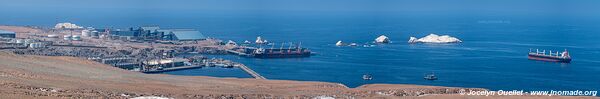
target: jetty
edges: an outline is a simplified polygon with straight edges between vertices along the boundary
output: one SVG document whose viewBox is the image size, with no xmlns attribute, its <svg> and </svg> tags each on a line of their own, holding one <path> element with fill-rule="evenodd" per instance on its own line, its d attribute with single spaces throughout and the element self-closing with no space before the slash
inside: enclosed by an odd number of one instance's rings
<svg viewBox="0 0 600 99">
<path fill-rule="evenodd" d="M 176 67 L 166 68 L 159 70 L 152 70 L 140 71 L 143 73 L 158 73 L 170 71 L 182 70 L 187 69 L 200 68 L 204 67 L 200 65 L 196 66 L 184 66 Z"/>
<path fill-rule="evenodd" d="M 237 67 L 241 68 L 243 70 L 252 76 L 256 79 L 266 79 L 266 78 L 257 73 L 251 69 L 244 65 L 238 65 Z"/>
<path fill-rule="evenodd" d="M 226 49 L 227 52 L 237 55 L 242 56 L 246 56 L 247 57 L 252 56 L 252 55 L 242 52 L 229 49 Z"/>
<path fill-rule="evenodd" d="M 74 47 L 89 48 L 109 48 L 107 47 L 98 46 L 92 45 L 79 45 L 65 44 L 54 44 L 51 46 L 62 47 Z"/>
</svg>

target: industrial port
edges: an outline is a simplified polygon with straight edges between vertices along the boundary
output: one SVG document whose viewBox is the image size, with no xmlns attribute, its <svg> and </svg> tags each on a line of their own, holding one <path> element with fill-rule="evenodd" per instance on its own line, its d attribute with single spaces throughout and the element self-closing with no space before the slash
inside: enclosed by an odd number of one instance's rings
<svg viewBox="0 0 600 99">
<path fill-rule="evenodd" d="M 228 60 L 217 58 L 208 58 L 201 54 L 231 54 L 244 56 L 245 55 L 257 55 L 254 50 L 262 50 L 265 56 L 272 55 L 273 49 L 267 50 L 260 48 L 241 46 L 231 42 L 224 43 L 222 40 L 206 37 L 196 30 L 190 29 L 162 29 L 158 26 L 149 26 L 133 27 L 126 29 L 104 28 L 84 27 L 69 23 L 58 23 L 54 28 L 3 26 L 0 29 L 0 50 L 11 52 L 16 54 L 31 55 L 54 56 L 71 56 L 94 61 L 127 70 L 148 73 L 158 73 L 170 71 L 208 67 L 240 68 L 256 79 L 267 79 L 243 64 Z M 285 54 L 280 48 L 278 58 L 287 53 L 294 58 L 293 53 L 307 52 L 307 48 L 293 47 L 289 47 Z M 179 55 L 199 52 L 197 55 L 184 57 Z M 254 49 L 248 52 L 240 51 L 240 49 Z"/>
</svg>

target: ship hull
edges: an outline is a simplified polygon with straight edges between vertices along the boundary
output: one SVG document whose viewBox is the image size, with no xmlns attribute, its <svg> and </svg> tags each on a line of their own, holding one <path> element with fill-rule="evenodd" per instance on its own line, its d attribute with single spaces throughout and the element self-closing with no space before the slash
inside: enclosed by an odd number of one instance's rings
<svg viewBox="0 0 600 99">
<path fill-rule="evenodd" d="M 571 59 L 572 58 L 562 58 L 554 56 L 543 55 L 535 54 L 528 54 L 528 59 L 533 60 L 546 61 L 551 62 L 555 62 L 570 63 Z"/>
<path fill-rule="evenodd" d="M 282 48 L 278 49 L 272 48 L 274 49 L 264 49 L 263 52 L 257 53 L 256 50 L 258 49 L 246 49 L 246 53 L 248 53 L 250 57 L 259 58 L 297 58 L 310 57 L 312 52 L 309 50 L 305 48 L 290 48 L 284 49 Z"/>
<path fill-rule="evenodd" d="M 310 57 L 310 53 L 306 53 L 306 52 L 304 53 L 272 53 L 258 54 L 254 54 L 254 56 L 252 57 L 259 58 L 295 58 Z"/>
</svg>

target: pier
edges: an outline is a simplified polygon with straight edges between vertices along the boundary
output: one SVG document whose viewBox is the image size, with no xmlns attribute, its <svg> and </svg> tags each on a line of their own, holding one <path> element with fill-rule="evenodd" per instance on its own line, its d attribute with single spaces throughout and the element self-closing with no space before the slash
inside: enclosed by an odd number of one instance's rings
<svg viewBox="0 0 600 99">
<path fill-rule="evenodd" d="M 257 73 L 251 69 L 244 65 L 239 65 L 238 67 L 245 71 L 256 79 L 266 79 L 266 78 Z"/>
<path fill-rule="evenodd" d="M 64 47 L 75 47 L 90 48 L 107 48 L 109 47 L 105 47 L 90 45 L 64 45 L 58 44 L 54 44 L 51 46 Z"/>
<path fill-rule="evenodd" d="M 158 73 L 170 71 L 182 70 L 187 69 L 200 68 L 204 66 L 199 65 L 201 66 L 185 66 L 175 67 L 167 68 L 160 70 L 155 70 L 141 71 L 144 73 Z"/>
<path fill-rule="evenodd" d="M 251 55 L 246 53 L 233 50 L 229 49 L 226 49 L 227 52 L 237 55 L 242 56 L 251 56 Z"/>
<path fill-rule="evenodd" d="M 198 65 L 194 66 L 185 66 L 173 67 L 160 69 L 154 70 L 150 70 L 140 71 L 143 73 L 159 73 L 163 72 L 174 71 L 188 69 L 201 68 L 205 66 L 211 66 L 209 65 Z M 241 69 L 252 76 L 253 78 L 258 79 L 267 79 L 256 72 L 246 66 L 247 65 L 239 64 L 233 65 L 233 66 L 229 64 L 223 64 L 222 68 L 227 68 L 227 66 L 236 67 L 237 67 Z"/>
</svg>

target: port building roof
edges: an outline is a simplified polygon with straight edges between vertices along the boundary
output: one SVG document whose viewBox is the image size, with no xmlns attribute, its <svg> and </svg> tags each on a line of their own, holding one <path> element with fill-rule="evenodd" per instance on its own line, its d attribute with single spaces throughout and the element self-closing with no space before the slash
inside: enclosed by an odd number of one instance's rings
<svg viewBox="0 0 600 99">
<path fill-rule="evenodd" d="M 16 33 L 12 31 L 0 30 L 0 34 L 14 34 Z"/>
<path fill-rule="evenodd" d="M 169 31 L 175 35 L 175 39 L 178 40 L 202 40 L 207 38 L 203 35 L 203 34 L 196 30 L 192 29 L 173 29 Z"/>
<path fill-rule="evenodd" d="M 160 27 L 158 26 L 144 26 L 140 27 L 142 30 L 147 31 L 149 30 L 150 31 L 155 31 L 160 29 Z"/>
<path fill-rule="evenodd" d="M 159 29 L 157 30 L 158 32 L 171 33 L 172 30 L 168 29 Z"/>
<path fill-rule="evenodd" d="M 137 35 L 136 31 L 112 31 L 110 32 L 114 35 L 123 36 L 136 36 Z"/>
<path fill-rule="evenodd" d="M 95 31 L 102 32 L 107 32 L 107 29 L 94 29 Z"/>
</svg>

